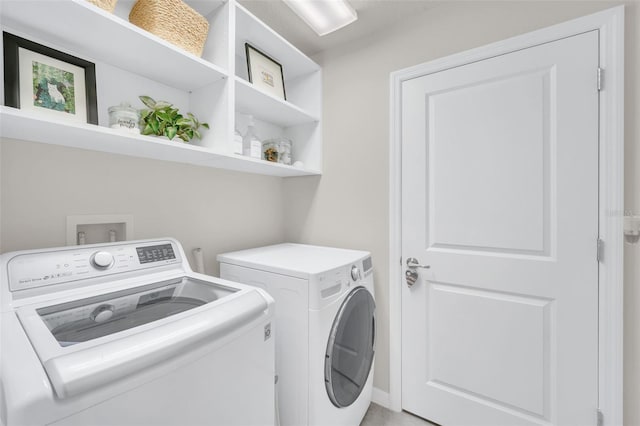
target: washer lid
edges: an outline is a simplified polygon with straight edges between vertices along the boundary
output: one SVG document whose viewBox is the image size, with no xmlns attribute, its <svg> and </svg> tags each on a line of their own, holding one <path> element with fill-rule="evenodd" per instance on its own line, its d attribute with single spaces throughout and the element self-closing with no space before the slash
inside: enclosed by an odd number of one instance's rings
<svg viewBox="0 0 640 426">
<path fill-rule="evenodd" d="M 156 321 L 209 303 L 238 291 L 226 287 L 210 285 L 198 280 L 184 277 L 167 281 L 82 299 L 71 302 L 39 308 L 36 312 L 61 346 L 68 346 L 106 336 Z"/>
<path fill-rule="evenodd" d="M 71 300 L 53 305 L 50 301 L 22 307 L 17 310 L 18 317 L 44 368 L 58 397 L 65 398 L 93 390 L 108 383 L 133 375 L 142 369 L 169 360 L 185 352 L 210 343 L 256 321 L 263 321 L 273 316 L 273 300 L 260 290 L 253 288 L 231 288 L 213 281 L 196 279 L 187 276 L 87 298 Z"/>
<path fill-rule="evenodd" d="M 347 265 L 355 263 L 364 258 L 369 256 L 369 252 L 318 246 L 287 243 L 245 250 L 221 254 L 216 257 L 219 262 L 271 272 L 309 280 L 311 275 L 315 275 Z"/>
</svg>

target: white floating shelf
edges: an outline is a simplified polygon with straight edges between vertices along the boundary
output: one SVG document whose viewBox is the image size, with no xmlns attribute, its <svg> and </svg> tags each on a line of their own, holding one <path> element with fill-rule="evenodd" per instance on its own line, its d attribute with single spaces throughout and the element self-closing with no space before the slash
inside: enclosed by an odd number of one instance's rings
<svg viewBox="0 0 640 426">
<path fill-rule="evenodd" d="M 168 141 L 148 136 L 126 134 L 104 127 L 82 123 L 72 123 L 58 122 L 9 107 L 0 106 L 0 137 L 16 139 L 130 156 L 175 162 L 265 175 L 285 177 L 315 175 L 320 175 L 320 171 L 299 169 L 294 167 L 231 154 L 217 153 L 206 148 L 174 141 Z"/>
<path fill-rule="evenodd" d="M 85 59 L 96 58 L 103 62 L 182 90 L 191 91 L 227 77 L 228 73 L 218 66 L 202 59 L 130 23 L 83 0 L 51 1 L 34 2 L 21 0 L 3 0 L 1 13 L 2 25 L 32 34 L 36 39 L 64 47 Z"/>
<path fill-rule="evenodd" d="M 236 101 L 236 110 L 241 113 L 254 115 L 257 118 L 284 127 L 288 127 L 296 125 L 310 123 L 319 121 L 319 119 L 308 112 L 291 103 L 278 98 L 258 89 L 251 83 L 239 77 L 235 77 Z"/>
</svg>

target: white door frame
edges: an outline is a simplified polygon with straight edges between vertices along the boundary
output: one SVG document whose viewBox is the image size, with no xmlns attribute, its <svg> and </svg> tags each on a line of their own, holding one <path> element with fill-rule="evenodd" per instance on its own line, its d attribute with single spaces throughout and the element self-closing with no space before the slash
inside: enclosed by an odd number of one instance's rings
<svg viewBox="0 0 640 426">
<path fill-rule="evenodd" d="M 390 303 L 390 373 L 389 408 L 398 411 L 402 410 L 401 343 L 401 297 L 402 275 L 401 254 L 401 89 L 403 81 L 473 62 L 478 61 L 593 30 L 599 30 L 600 67 L 603 71 L 603 84 L 600 92 L 599 149 L 599 237 L 604 243 L 599 271 L 599 408 L 603 414 L 605 426 L 621 425 L 623 421 L 623 276 L 624 130 L 624 6 L 617 6 L 597 13 L 481 47 L 394 72 L 390 76 L 390 209 L 389 291 Z M 597 77 L 594 69 L 594 85 Z"/>
</svg>

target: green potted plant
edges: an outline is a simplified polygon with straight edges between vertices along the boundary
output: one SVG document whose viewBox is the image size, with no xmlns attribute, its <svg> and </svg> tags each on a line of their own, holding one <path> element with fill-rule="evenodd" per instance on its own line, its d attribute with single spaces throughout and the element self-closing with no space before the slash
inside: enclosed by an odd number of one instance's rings
<svg viewBox="0 0 640 426">
<path fill-rule="evenodd" d="M 193 114 L 189 113 L 184 117 L 172 104 L 165 101 L 156 101 L 150 96 L 139 96 L 140 99 L 147 108 L 140 111 L 140 122 L 143 135 L 147 135 L 164 136 L 171 140 L 176 136 L 185 142 L 189 142 L 194 137 L 201 139 L 200 127 L 209 129 L 208 123 L 200 122 Z"/>
</svg>

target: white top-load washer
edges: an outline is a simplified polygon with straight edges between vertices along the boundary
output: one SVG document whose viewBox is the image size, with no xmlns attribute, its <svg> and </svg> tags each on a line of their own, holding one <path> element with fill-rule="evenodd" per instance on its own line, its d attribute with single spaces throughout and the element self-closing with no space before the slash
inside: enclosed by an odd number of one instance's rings
<svg viewBox="0 0 640 426">
<path fill-rule="evenodd" d="M 276 370 L 281 426 L 321 425 L 344 426 L 357 426 L 361 421 L 371 401 L 373 367 L 375 347 L 375 310 L 372 260 L 368 252 L 295 244 L 281 244 L 219 255 L 221 277 L 262 288 L 269 292 L 276 301 Z"/>
<path fill-rule="evenodd" d="M 274 300 L 262 290 L 192 272 L 180 244 L 172 238 L 15 252 L 1 255 L 0 312 L 0 422 L 6 426 L 23 425 L 272 425 L 274 420 L 275 345 L 271 334 Z"/>
</svg>

